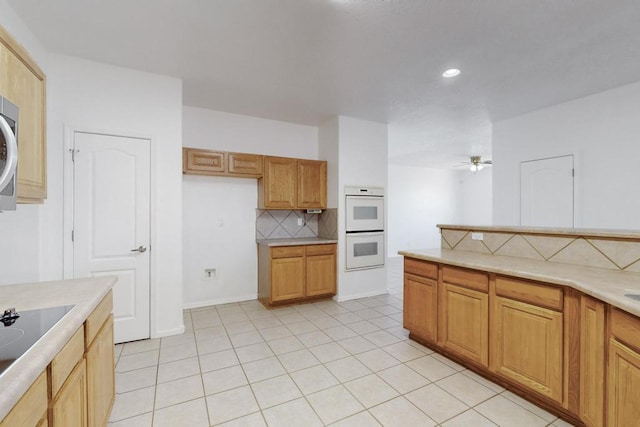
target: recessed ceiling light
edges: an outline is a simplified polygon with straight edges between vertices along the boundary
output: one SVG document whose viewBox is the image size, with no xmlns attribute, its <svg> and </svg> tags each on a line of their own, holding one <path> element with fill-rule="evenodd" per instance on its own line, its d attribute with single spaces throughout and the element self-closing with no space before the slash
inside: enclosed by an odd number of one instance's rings
<svg viewBox="0 0 640 427">
<path fill-rule="evenodd" d="M 442 76 L 446 78 L 449 78 L 454 77 L 459 75 L 461 71 L 460 70 L 455 68 L 451 68 L 443 72 Z"/>
</svg>

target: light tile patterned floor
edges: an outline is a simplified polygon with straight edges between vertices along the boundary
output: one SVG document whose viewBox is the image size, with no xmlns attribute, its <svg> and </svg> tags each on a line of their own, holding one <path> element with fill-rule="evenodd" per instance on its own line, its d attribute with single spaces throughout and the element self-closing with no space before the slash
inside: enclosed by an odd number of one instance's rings
<svg viewBox="0 0 640 427">
<path fill-rule="evenodd" d="M 339 303 L 332 301 L 268 310 L 254 301 L 184 311 L 186 332 L 179 336 L 116 345 L 116 400 L 109 426 L 305 426 L 486 426 L 568 426 L 563 421 L 407 338 L 407 331 L 402 328 L 402 295 L 398 288 L 400 278 L 389 275 L 392 291 L 387 295 Z"/>
</svg>

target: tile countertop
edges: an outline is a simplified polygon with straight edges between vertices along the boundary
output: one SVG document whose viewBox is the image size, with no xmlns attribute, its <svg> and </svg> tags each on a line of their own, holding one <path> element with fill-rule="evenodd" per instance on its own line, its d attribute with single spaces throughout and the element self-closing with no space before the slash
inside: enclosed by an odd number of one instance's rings
<svg viewBox="0 0 640 427">
<path fill-rule="evenodd" d="M 571 287 L 601 300 L 637 316 L 640 316 L 640 302 L 624 296 L 628 293 L 640 294 L 640 273 L 627 272 L 534 260 L 445 249 L 427 249 L 419 250 L 398 251 L 399 255 L 435 262 L 485 271 Z"/>
<path fill-rule="evenodd" d="M 2 304 L 2 309 L 13 307 L 19 312 L 28 310 L 68 305 L 75 306 L 37 342 L 0 375 L 0 408 L 0 421 L 4 418 L 36 379 L 47 367 L 54 357 L 58 353 L 91 313 L 116 282 L 117 278 L 113 276 L 13 285 L 0 286 L 0 300 Z"/>
<path fill-rule="evenodd" d="M 307 245 L 324 244 L 328 244 L 337 243 L 338 240 L 329 239 L 325 238 L 313 237 L 311 238 L 294 238 L 272 239 L 262 239 L 256 240 L 257 244 L 265 246 L 275 247 L 278 246 L 286 246 Z"/>
</svg>

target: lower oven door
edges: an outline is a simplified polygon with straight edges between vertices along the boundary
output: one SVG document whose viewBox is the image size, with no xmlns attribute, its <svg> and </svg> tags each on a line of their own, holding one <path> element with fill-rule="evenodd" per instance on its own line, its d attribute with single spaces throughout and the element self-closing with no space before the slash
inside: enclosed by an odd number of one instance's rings
<svg viewBox="0 0 640 427">
<path fill-rule="evenodd" d="M 370 233 L 351 233 L 346 235 L 346 270 L 382 267 L 385 261 L 384 242 L 384 232 L 374 232 Z"/>
</svg>

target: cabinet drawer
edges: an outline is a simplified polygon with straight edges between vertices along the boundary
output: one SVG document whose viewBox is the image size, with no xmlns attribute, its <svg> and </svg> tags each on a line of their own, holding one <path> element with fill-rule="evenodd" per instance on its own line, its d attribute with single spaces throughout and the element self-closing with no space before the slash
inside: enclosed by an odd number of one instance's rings
<svg viewBox="0 0 640 427">
<path fill-rule="evenodd" d="M 85 347 L 84 334 L 84 328 L 82 325 L 78 330 L 51 362 L 50 366 L 51 372 L 51 380 L 52 396 L 55 397 L 69 375 L 76 365 L 83 357 Z"/>
<path fill-rule="evenodd" d="M 48 405 L 47 386 L 47 379 L 46 372 L 43 372 L 36 380 L 13 408 L 4 419 L 0 423 L 0 427 L 31 426 L 37 425 L 45 413 Z"/>
<path fill-rule="evenodd" d="M 283 247 L 275 247 L 271 249 L 271 257 L 274 259 L 281 258 L 302 257 L 304 256 L 305 248 L 304 246 L 287 246 Z"/>
<path fill-rule="evenodd" d="M 640 352 L 640 319 L 621 310 L 612 307 L 611 314 L 611 332 L 616 338 L 629 346 Z"/>
<path fill-rule="evenodd" d="M 496 281 L 496 295 L 503 296 L 512 299 L 530 303 L 534 305 L 561 311 L 563 310 L 563 290 L 560 288 L 504 277 L 497 276 Z"/>
<path fill-rule="evenodd" d="M 107 294 L 87 319 L 85 323 L 85 347 L 88 348 L 101 328 L 105 321 L 106 321 L 113 310 L 112 290 Z"/>
<path fill-rule="evenodd" d="M 336 244 L 325 244 L 323 245 L 310 245 L 306 246 L 306 256 L 325 255 L 330 255 L 335 253 Z"/>
<path fill-rule="evenodd" d="M 405 258 L 404 263 L 404 272 L 412 274 L 437 280 L 438 276 L 438 265 L 433 263 L 418 260 L 409 258 Z"/>
<path fill-rule="evenodd" d="M 476 271 L 452 267 L 443 266 L 443 282 L 449 283 L 476 290 L 483 292 L 488 292 L 488 275 L 485 273 L 481 273 Z"/>
<path fill-rule="evenodd" d="M 242 153 L 227 153 L 227 170 L 230 175 L 246 176 L 251 177 L 258 177 L 262 176 L 263 168 L 263 156 L 259 155 Z"/>
</svg>

